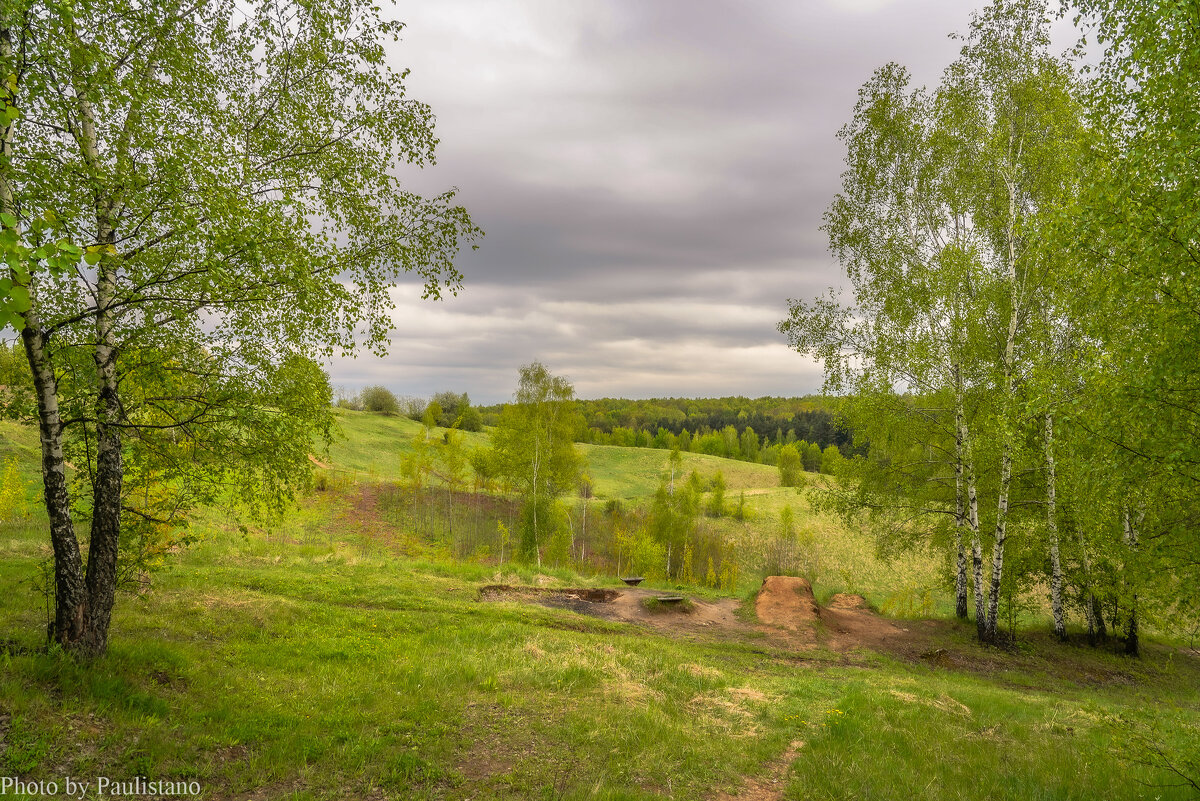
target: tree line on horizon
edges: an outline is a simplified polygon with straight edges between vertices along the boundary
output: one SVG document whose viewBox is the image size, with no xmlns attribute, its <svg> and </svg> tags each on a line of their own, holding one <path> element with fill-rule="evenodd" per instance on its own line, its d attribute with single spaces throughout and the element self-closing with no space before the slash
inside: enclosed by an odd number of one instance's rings
<svg viewBox="0 0 1200 801">
<path fill-rule="evenodd" d="M 867 442 L 854 443 L 853 435 L 837 412 L 836 400 L 819 397 L 792 398 L 731 396 L 718 398 L 594 399 L 572 399 L 576 409 L 571 435 L 574 441 L 588 444 L 677 450 L 778 466 L 782 449 L 792 444 L 800 454 L 804 471 L 829 472 L 821 466 L 838 456 L 847 457 L 866 450 Z M 498 425 L 507 404 L 473 407 L 466 392 L 441 391 L 427 399 L 397 394 L 378 384 L 353 393 L 336 390 L 334 404 L 339 408 L 401 416 L 443 427 L 475 432 Z"/>
</svg>

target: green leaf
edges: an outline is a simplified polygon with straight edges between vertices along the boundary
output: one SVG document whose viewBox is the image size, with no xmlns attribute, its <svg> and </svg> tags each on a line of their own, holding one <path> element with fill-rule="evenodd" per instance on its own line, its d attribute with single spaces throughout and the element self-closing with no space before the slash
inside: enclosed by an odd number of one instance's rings
<svg viewBox="0 0 1200 801">
<path fill-rule="evenodd" d="M 9 306 L 11 310 L 22 313 L 26 312 L 31 308 L 31 304 L 28 289 L 23 286 L 15 285 L 9 291 Z"/>
<path fill-rule="evenodd" d="M 17 219 L 13 215 L 6 213 L 0 213 L 0 224 L 6 227 L 15 228 L 18 223 Z"/>
</svg>

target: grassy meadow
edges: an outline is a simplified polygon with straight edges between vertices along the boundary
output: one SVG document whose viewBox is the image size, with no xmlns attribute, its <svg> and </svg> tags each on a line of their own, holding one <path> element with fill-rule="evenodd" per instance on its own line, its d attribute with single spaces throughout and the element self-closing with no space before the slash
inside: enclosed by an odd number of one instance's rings
<svg viewBox="0 0 1200 801">
<path fill-rule="evenodd" d="M 1197 794 L 1156 762 L 1155 748 L 1192 777 L 1200 757 L 1200 663 L 1195 652 L 1151 643 L 1140 661 L 1079 645 L 1058 646 L 1035 630 L 1010 651 L 978 647 L 971 627 L 944 618 L 933 622 L 932 659 L 865 649 L 792 648 L 765 633 L 740 634 L 625 623 L 523 600 L 481 600 L 484 585 L 620 586 L 612 576 L 449 557 L 361 498 L 399 476 L 399 461 L 418 423 L 349 412 L 339 417 L 343 437 L 319 458 L 333 480 L 274 525 L 242 528 L 226 510 L 207 509 L 194 524 L 201 540 L 154 572 L 149 592 L 119 597 L 108 657 L 82 665 L 45 645 L 46 610 L 37 579 L 49 554 L 43 513 L 0 524 L 0 776 L 61 782 L 66 777 L 197 781 L 211 799 L 874 799 L 1183 799 Z M 860 592 L 878 610 L 917 587 L 937 586 L 938 563 L 928 555 L 889 565 L 875 558 L 867 532 L 848 531 L 810 509 L 802 493 L 781 487 L 772 467 L 687 455 L 684 471 L 724 472 L 732 496 L 746 491 L 747 519 L 714 521 L 723 536 L 751 543 L 768 535 L 787 504 L 814 557 L 818 599 L 837 591 Z M 654 494 L 667 453 L 596 445 L 585 450 L 598 497 L 636 503 Z M 0 422 L 0 463 L 15 455 L 32 499 L 37 447 L 35 432 Z M 736 589 L 683 588 L 688 594 L 749 599 L 738 615 L 753 620 L 753 592 L 762 576 L 746 571 Z M 953 665 L 937 659 L 938 648 L 958 655 Z"/>
</svg>

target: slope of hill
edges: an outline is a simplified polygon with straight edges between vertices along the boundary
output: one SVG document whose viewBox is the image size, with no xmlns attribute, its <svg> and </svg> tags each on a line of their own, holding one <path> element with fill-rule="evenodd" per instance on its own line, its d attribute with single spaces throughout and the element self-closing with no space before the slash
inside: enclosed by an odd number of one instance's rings
<svg viewBox="0 0 1200 801">
<path fill-rule="evenodd" d="M 627 591 L 614 579 L 515 565 L 407 557 L 396 541 L 409 524 L 363 501 L 418 429 L 408 420 L 349 414 L 341 419 L 346 438 L 329 450 L 332 467 L 358 472 L 361 483 L 311 495 L 277 524 L 243 530 L 221 510 L 208 510 L 195 524 L 202 542 L 167 561 L 142 599 L 120 598 L 108 658 L 84 665 L 44 648 L 45 604 L 36 589 L 48 551 L 41 525 L 0 524 L 0 775 L 42 782 L 72 777 L 196 782 L 204 798 L 635 799 L 970 798 L 1018 799 L 1189 798 L 1163 760 L 1186 772 L 1200 759 L 1200 661 L 1192 651 L 1152 644 L 1140 662 L 1030 633 L 1014 651 L 981 648 L 968 627 L 949 620 L 885 619 L 848 596 L 786 596 L 796 581 L 772 583 L 771 613 L 759 621 L 754 602 L 761 578 L 747 575 L 737 592 L 670 587 L 691 599 L 692 611 L 643 604 L 657 589 Z M 706 475 L 717 467 L 753 501 L 751 519 L 716 523 L 727 537 L 767 537 L 785 503 L 821 550 L 827 590 L 869 585 L 868 600 L 905 586 L 904 568 L 874 563 L 867 539 L 817 515 L 768 468 L 698 456 L 684 465 Z M 588 448 L 592 471 L 614 496 L 633 500 L 654 492 L 667 457 L 663 451 Z M 0 459 L 17 454 L 27 475 L 36 467 L 36 440 L 28 431 L 0 424 Z M 607 587 L 599 596 L 570 588 Z"/>
</svg>

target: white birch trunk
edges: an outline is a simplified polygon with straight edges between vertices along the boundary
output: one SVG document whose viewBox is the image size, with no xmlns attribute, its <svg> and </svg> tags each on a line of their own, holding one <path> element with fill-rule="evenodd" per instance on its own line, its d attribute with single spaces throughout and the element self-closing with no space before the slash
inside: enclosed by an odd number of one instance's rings
<svg viewBox="0 0 1200 801">
<path fill-rule="evenodd" d="M 1131 656 L 1140 656 L 1140 646 L 1138 624 L 1138 596 L 1135 588 L 1132 594 L 1130 612 L 1126 632 L 1125 653 Z M 1138 551 L 1138 530 L 1132 519 L 1128 507 L 1123 510 L 1123 523 L 1125 543 L 1132 555 Z"/>
<path fill-rule="evenodd" d="M 965 495 L 965 485 L 964 422 L 962 394 L 957 365 L 954 369 L 956 388 L 955 429 L 956 461 L 955 468 L 956 506 L 955 528 L 956 574 L 955 587 L 956 615 L 961 619 L 968 618 L 967 585 L 967 560 L 964 539 L 964 530 L 967 526 L 967 505 Z"/>
<path fill-rule="evenodd" d="M 999 598 L 1002 584 L 1013 454 L 1013 433 L 1008 430 L 1015 387 L 1015 347 L 1018 324 L 1019 298 L 1016 269 L 1016 241 L 1015 226 L 1017 214 L 1015 177 L 1005 174 L 1004 179 L 1008 190 L 1007 251 L 1007 276 L 1010 283 L 1010 315 L 1005 346 L 1003 367 L 1004 371 L 1001 458 L 994 546 L 993 550 L 991 583 L 988 601 L 988 613 L 984 640 L 989 643 L 997 640 Z M 1012 151 L 1014 143 L 1010 135 L 1009 148 L 1009 170 L 1016 163 Z"/>
<path fill-rule="evenodd" d="M 1056 468 L 1054 450 L 1053 416 L 1048 412 L 1045 416 L 1045 438 L 1047 473 L 1047 526 L 1051 564 L 1051 579 L 1050 596 L 1055 635 L 1061 640 L 1066 640 L 1065 617 L 1062 598 L 1063 582 L 1063 574 L 1060 557 L 1059 540 L 1056 512 Z"/>
</svg>

